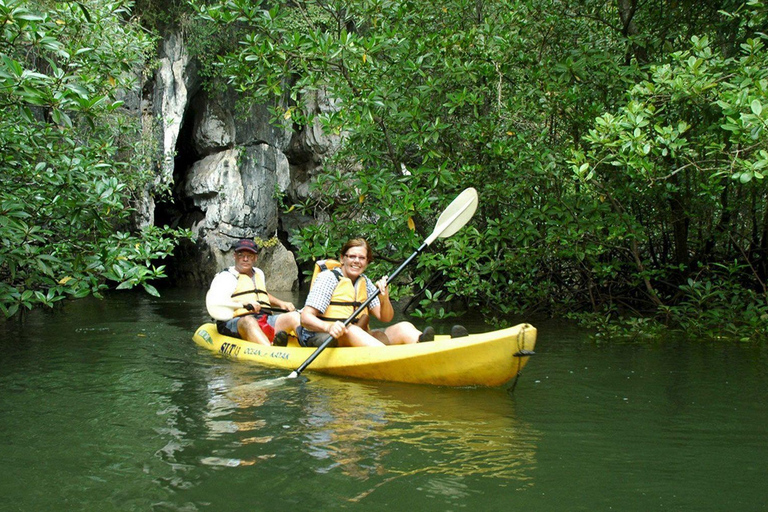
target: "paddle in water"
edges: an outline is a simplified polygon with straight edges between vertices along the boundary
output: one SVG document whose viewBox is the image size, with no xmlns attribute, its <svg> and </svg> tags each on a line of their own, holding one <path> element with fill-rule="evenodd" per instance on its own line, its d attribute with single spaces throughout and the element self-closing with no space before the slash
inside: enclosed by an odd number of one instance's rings
<svg viewBox="0 0 768 512">
<path fill-rule="evenodd" d="M 475 188 L 468 188 L 461 193 L 441 214 L 432 233 L 415 252 L 408 257 L 389 277 L 387 281 L 392 282 L 402 271 L 412 261 L 437 238 L 447 238 L 454 234 L 469 221 L 476 211 L 478 203 L 478 196 Z M 330 334 L 300 367 L 289 374 L 288 378 L 296 378 L 311 364 L 334 339 Z M 345 326 L 349 325 L 379 294 L 381 290 L 377 289 L 344 322 Z"/>
<path fill-rule="evenodd" d="M 265 390 L 280 385 L 282 382 L 290 379 L 290 376 L 283 375 L 278 377 L 259 380 L 251 382 L 231 388 L 228 393 L 235 397 L 246 395 L 255 391 Z M 304 376 L 303 379 L 307 379 Z"/>
</svg>

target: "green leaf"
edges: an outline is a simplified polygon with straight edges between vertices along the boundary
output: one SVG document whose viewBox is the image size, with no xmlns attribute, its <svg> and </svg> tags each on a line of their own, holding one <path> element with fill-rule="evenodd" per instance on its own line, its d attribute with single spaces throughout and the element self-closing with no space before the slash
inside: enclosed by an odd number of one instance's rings
<svg viewBox="0 0 768 512">
<path fill-rule="evenodd" d="M 13 18 L 20 20 L 31 21 L 43 21 L 46 19 L 39 15 L 26 11 L 17 11 L 13 13 Z"/>
<path fill-rule="evenodd" d="M 88 10 L 83 3 L 79 2 L 77 2 L 77 4 L 80 8 L 81 12 L 82 12 L 84 17 L 88 23 L 92 23 L 92 19 L 90 14 Z"/>
<path fill-rule="evenodd" d="M 158 297 L 160 297 L 160 293 L 158 291 L 155 287 L 148 283 L 142 283 L 142 285 L 146 292 L 153 296 Z"/>
</svg>

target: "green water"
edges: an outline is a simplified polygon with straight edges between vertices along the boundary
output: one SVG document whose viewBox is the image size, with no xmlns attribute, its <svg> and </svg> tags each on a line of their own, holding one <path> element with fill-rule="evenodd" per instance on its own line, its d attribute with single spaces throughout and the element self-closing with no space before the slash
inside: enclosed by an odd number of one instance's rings
<svg viewBox="0 0 768 512">
<path fill-rule="evenodd" d="M 597 345 L 575 327 L 541 321 L 537 351 L 511 395 L 504 389 L 456 389 L 345 380 L 305 373 L 298 379 L 284 380 L 285 372 L 225 360 L 192 344 L 191 334 L 207 317 L 202 304 L 204 291 L 166 291 L 161 299 L 130 293 L 70 303 L 60 313 L 33 312 L 22 325 L 7 323 L 0 328 L 0 510 L 197 511 L 257 510 L 584 511 L 604 510 L 745 511 L 768 510 L 768 350 L 761 346 L 665 342 Z"/>
</svg>

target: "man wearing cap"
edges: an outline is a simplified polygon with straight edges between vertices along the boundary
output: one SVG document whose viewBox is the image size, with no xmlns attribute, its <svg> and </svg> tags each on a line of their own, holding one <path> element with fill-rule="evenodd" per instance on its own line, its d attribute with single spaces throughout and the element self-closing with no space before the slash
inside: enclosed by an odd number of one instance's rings
<svg viewBox="0 0 768 512">
<path fill-rule="evenodd" d="M 295 329 L 300 324 L 300 316 L 292 303 L 281 300 L 268 293 L 265 284 L 265 277 L 263 271 L 255 266 L 258 250 L 253 240 L 241 239 L 234 244 L 234 266 L 220 272 L 214 278 L 206 297 L 206 305 L 209 313 L 216 320 L 218 333 L 265 345 L 271 345 L 274 337 L 275 343 L 284 345 L 287 340 L 287 332 Z M 283 314 L 270 314 L 261 308 L 271 309 L 273 307 L 289 311 Z"/>
</svg>

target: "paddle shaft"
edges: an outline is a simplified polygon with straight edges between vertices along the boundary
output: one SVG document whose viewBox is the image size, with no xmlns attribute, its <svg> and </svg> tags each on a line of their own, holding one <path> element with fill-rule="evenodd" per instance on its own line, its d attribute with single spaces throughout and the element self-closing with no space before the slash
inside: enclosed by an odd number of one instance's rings
<svg viewBox="0 0 768 512">
<path fill-rule="evenodd" d="M 271 312 L 281 313 L 285 313 L 289 312 L 288 310 L 279 308 L 275 308 L 261 305 L 260 311 L 265 310 Z M 254 309 L 252 305 L 249 304 L 244 307 L 249 311 L 253 311 Z"/>
<path fill-rule="evenodd" d="M 290 374 L 289 378 L 296 378 L 305 370 L 334 339 L 330 334 L 317 349 L 316 349 L 306 361 Z M 404 261 L 387 279 L 387 285 L 393 281 L 411 261 L 415 258 L 429 245 L 425 241 L 421 246 Z M 344 326 L 348 326 L 360 313 L 364 311 L 371 302 L 380 294 L 380 290 L 376 288 L 375 292 L 362 303 L 353 314 L 344 321 Z"/>
</svg>

